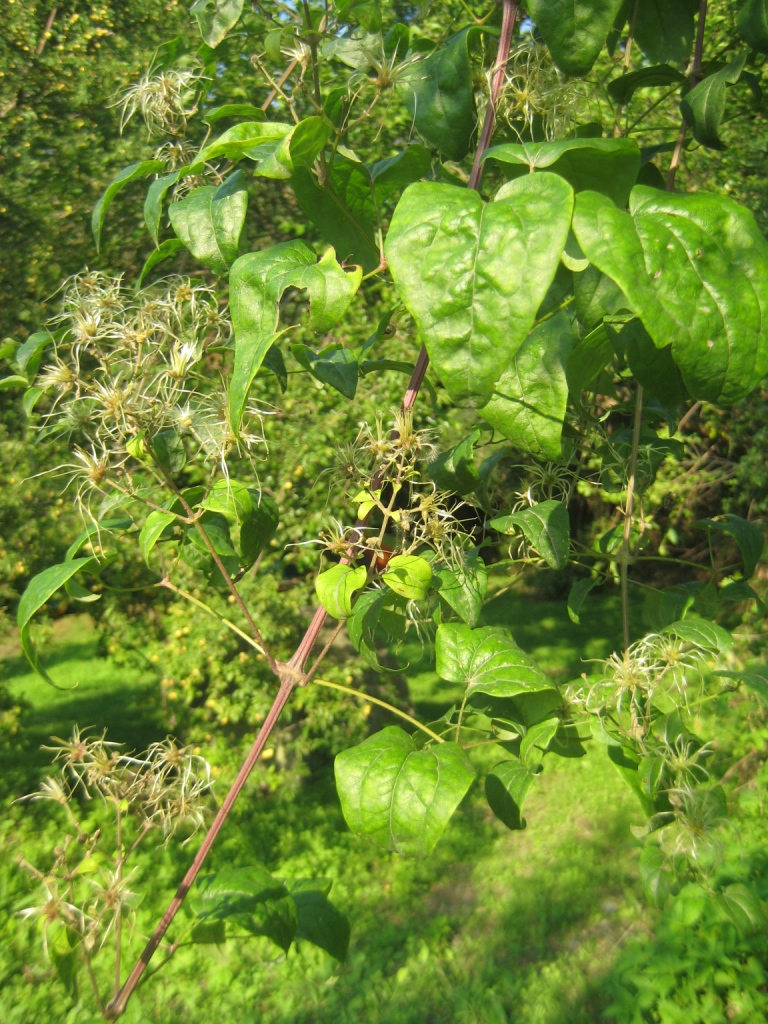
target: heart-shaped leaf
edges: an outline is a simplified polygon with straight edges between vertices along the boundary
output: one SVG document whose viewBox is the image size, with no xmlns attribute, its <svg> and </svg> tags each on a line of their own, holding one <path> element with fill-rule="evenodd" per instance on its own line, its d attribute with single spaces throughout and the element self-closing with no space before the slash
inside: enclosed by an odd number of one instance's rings
<svg viewBox="0 0 768 1024">
<path fill-rule="evenodd" d="M 468 694 L 482 693 L 492 697 L 503 698 L 552 689 L 542 670 L 515 642 L 503 629 L 496 627 L 471 628 L 463 624 L 443 623 L 438 628 L 436 639 L 436 670 L 439 676 L 446 681 L 460 683 L 466 686 Z"/>
<path fill-rule="evenodd" d="M 725 196 L 696 194 L 674 195 L 639 185 L 632 192 L 629 214 L 618 209 L 604 197 L 590 191 L 577 195 L 573 229 L 587 258 L 619 286 L 658 348 L 672 344 L 672 355 L 691 397 L 727 405 L 747 396 L 768 370 L 768 246 L 750 212 Z"/>
<path fill-rule="evenodd" d="M 439 595 L 458 616 L 471 627 L 477 626 L 487 590 L 488 572 L 484 563 L 477 555 L 469 555 L 459 568 L 442 567 L 436 574 L 439 581 Z"/>
<path fill-rule="evenodd" d="M 483 406 L 491 399 L 494 385 L 531 330 L 537 312 L 554 277 L 568 234 L 573 203 L 573 190 L 563 178 L 544 172 L 522 177 L 503 186 L 494 203 L 485 204 L 475 191 L 437 183 L 415 183 L 405 190 L 396 209 L 386 241 L 386 257 L 402 301 L 413 316 L 434 365 L 453 401 Z"/>
<path fill-rule="evenodd" d="M 719 128 L 725 115 L 726 86 L 735 84 L 741 77 L 747 56 L 746 51 L 721 70 L 707 76 L 692 89 L 683 99 L 680 105 L 684 118 L 691 128 L 695 139 L 704 146 L 721 151 L 726 148 L 719 135 Z"/>
<path fill-rule="evenodd" d="M 418 750 L 413 739 L 399 727 L 390 726 L 370 737 L 361 744 L 337 755 L 335 762 L 335 776 L 344 816 L 351 830 L 374 841 L 377 845 L 406 854 L 425 856 L 430 853 L 475 777 L 474 769 L 459 746 L 449 741 Z"/>
</svg>

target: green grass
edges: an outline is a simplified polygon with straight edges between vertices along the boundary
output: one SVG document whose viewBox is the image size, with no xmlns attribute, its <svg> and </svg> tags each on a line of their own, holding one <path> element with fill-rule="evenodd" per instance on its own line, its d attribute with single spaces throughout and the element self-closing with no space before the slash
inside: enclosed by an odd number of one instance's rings
<svg viewBox="0 0 768 1024">
<path fill-rule="evenodd" d="M 138 995 L 125 1019 L 131 1024 L 440 1024 L 592 1024 L 597 1021 L 703 1024 L 729 1020 L 749 1022 L 763 974 L 754 949 L 718 951 L 731 973 L 723 995 L 712 980 L 710 1005 L 699 1012 L 695 923 L 653 934 L 666 921 L 648 908 L 637 878 L 638 846 L 628 829 L 641 815 L 599 747 L 583 760 L 549 760 L 526 805 L 527 831 L 511 834 L 491 816 L 477 786 L 466 799 L 431 858 L 419 862 L 384 853 L 349 834 L 340 815 L 329 763 L 319 767 L 290 800 L 248 785 L 211 857 L 211 867 L 260 860 L 282 878 L 325 877 L 333 879 L 332 899 L 351 917 L 353 933 L 349 959 L 341 969 L 321 951 L 304 946 L 284 957 L 261 939 L 221 950 L 185 949 Z M 5 810 L 0 827 L 0 1019 L 6 1024 L 89 1024 L 96 1019 L 86 997 L 75 1009 L 41 956 L 39 938 L 11 912 L 29 900 L 27 879 L 13 864 L 20 853 L 41 864 L 59 838 L 57 810 L 50 805 L 9 803 L 37 778 L 46 757 L 35 747 L 53 733 L 65 736 L 74 723 L 109 729 L 110 736 L 140 747 L 164 734 L 155 676 L 126 671 L 97 656 L 95 635 L 82 619 L 62 621 L 45 653 L 60 685 L 78 688 L 54 691 L 31 675 L 17 658 L 6 663 L 10 687 L 30 703 L 23 722 L 30 745 L 4 765 Z M 558 679 L 567 680 L 582 671 L 581 657 L 603 657 L 613 649 L 619 624 L 607 605 L 594 601 L 591 627 L 571 624 L 561 604 L 533 603 L 507 596 L 489 604 L 488 621 L 503 621 Z M 147 861 L 133 887 L 145 894 L 138 915 L 138 927 L 145 932 L 159 916 L 192 854 L 172 843 Z M 434 674 L 415 662 L 407 677 L 414 702 L 422 714 L 446 704 L 453 694 L 436 692 Z M 635 994 L 644 978 L 649 1015 L 643 1017 Z M 226 766 L 216 788 L 222 792 L 232 769 Z M 142 944 L 137 934 L 128 952 L 135 957 Z"/>
</svg>

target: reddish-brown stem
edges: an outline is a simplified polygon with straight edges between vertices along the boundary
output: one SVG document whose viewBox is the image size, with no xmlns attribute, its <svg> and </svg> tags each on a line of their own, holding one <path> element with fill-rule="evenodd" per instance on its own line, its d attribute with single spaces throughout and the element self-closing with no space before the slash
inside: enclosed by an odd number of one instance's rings
<svg viewBox="0 0 768 1024">
<path fill-rule="evenodd" d="M 206 835 L 201 846 L 174 897 L 121 990 L 106 1009 L 105 1019 L 115 1020 L 123 1013 L 130 998 L 199 873 L 230 811 L 247 780 L 294 689 L 306 681 L 305 666 L 327 616 L 325 609 L 319 606 L 294 654 L 288 663 L 277 662 L 268 655 L 273 669 L 280 679 L 279 691 L 251 749 Z M 474 184 L 470 178 L 470 187 L 476 188 L 481 174 L 480 159 L 492 136 L 495 104 L 503 81 L 519 5 L 518 0 L 502 0 L 504 9 L 501 34 L 492 84 L 492 98 L 486 118 L 490 117 L 489 126 L 484 125 L 475 159 L 478 170 Z M 404 412 L 413 408 L 425 375 L 429 361 L 426 349 L 422 346 L 401 405 Z M 245 614 L 257 641 L 267 652 L 246 607 Z M 164 474 L 179 497 L 188 515 L 192 517 L 193 513 L 172 481 Z M 201 529 L 201 536 L 217 562 L 219 562 L 205 531 Z M 235 589 L 234 596 L 243 610 L 242 599 Z M 323 658 L 319 657 L 312 666 L 313 673 Z"/>
<path fill-rule="evenodd" d="M 139 960 L 132 971 L 119 994 L 107 1007 L 106 1019 L 116 1020 L 124 1011 L 130 997 L 194 882 L 236 799 L 246 782 L 296 684 L 296 680 L 292 678 L 283 678 L 277 696 L 246 759 L 241 767 L 237 777 L 226 796 L 195 857 L 166 912 L 150 938 Z"/>
<path fill-rule="evenodd" d="M 482 158 L 489 145 L 495 124 L 496 104 L 505 76 L 510 47 L 519 8 L 519 0 L 504 0 L 502 22 L 496 62 L 493 70 L 489 100 L 468 184 L 471 189 L 479 188 L 483 170 Z"/>
<path fill-rule="evenodd" d="M 708 0 L 700 0 L 700 4 L 697 25 L 697 32 L 690 78 L 692 88 L 697 84 L 701 70 L 707 9 Z M 666 183 L 667 191 L 673 191 L 677 170 L 679 166 L 687 128 L 687 123 L 683 117 L 680 127 L 668 173 Z"/>
</svg>

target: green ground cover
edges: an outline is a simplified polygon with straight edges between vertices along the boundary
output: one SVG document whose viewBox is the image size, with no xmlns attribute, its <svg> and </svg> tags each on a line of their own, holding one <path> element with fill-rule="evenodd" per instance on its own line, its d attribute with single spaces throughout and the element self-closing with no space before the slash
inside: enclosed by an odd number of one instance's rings
<svg viewBox="0 0 768 1024">
<path fill-rule="evenodd" d="M 409 860 L 377 850 L 348 833 L 336 799 L 330 762 L 319 765 L 289 800 L 249 784 L 211 859 L 211 867 L 260 860 L 281 878 L 332 877 L 332 899 L 352 918 L 350 957 L 342 968 L 315 947 L 293 948 L 286 959 L 263 939 L 236 946 L 182 949 L 131 1005 L 126 1021 L 201 1024 L 226 1020 L 244 1024 L 422 1024 L 554 1024 L 753 1021 L 766 1019 L 766 952 L 763 937 L 742 938 L 694 892 L 683 894 L 662 914 L 648 907 L 638 878 L 637 845 L 628 827 L 642 815 L 601 750 L 595 749 L 589 774 L 584 760 L 549 760 L 526 805 L 527 831 L 512 834 L 491 817 L 479 793 L 472 791 L 428 862 Z M 15 864 L 20 854 L 42 867 L 57 841 L 58 808 L 50 804 L 10 802 L 34 788 L 50 756 L 38 748 L 52 734 L 66 736 L 74 723 L 109 729 L 109 736 L 138 748 L 166 734 L 156 676 L 117 667 L 97 654 L 97 636 L 84 616 L 57 622 L 46 658 L 63 690 L 53 690 L 30 674 L 11 650 L 4 664 L 8 685 L 26 700 L 23 748 L 4 755 L 0 845 L 0 1019 L 9 1024 L 96 1021 L 86 991 L 75 1008 L 41 955 L 39 935 L 14 913 L 31 902 L 28 879 Z M 535 656 L 562 682 L 584 670 L 580 657 L 601 657 L 612 651 L 618 626 L 598 597 L 587 625 L 570 624 L 560 603 L 532 602 L 507 594 L 488 606 L 488 614 L 512 625 L 523 646 L 536 628 Z M 747 877 L 766 893 L 768 873 L 761 787 L 746 788 L 739 831 L 724 837 L 724 857 L 734 878 Z M 148 931 L 182 874 L 191 852 L 174 841 L 143 861 L 133 888 L 142 894 L 136 932 Z M 415 660 L 407 674 L 412 700 L 421 716 L 452 696 L 436 691 L 434 676 Z M 217 791 L 223 792 L 234 768 L 218 764 Z M 137 953 L 142 941 L 136 933 L 129 948 Z"/>
</svg>

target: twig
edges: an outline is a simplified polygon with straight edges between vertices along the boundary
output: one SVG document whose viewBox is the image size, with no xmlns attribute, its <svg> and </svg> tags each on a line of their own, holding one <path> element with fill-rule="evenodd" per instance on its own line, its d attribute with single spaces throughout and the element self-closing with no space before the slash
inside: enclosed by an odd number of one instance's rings
<svg viewBox="0 0 768 1024">
<path fill-rule="evenodd" d="M 632 444 L 630 460 L 628 486 L 624 514 L 624 522 L 623 537 L 620 561 L 622 616 L 624 647 L 625 651 L 630 646 L 629 621 L 628 586 L 628 567 L 630 556 L 630 542 L 636 484 L 639 441 L 642 422 L 643 390 L 642 386 L 638 383 L 636 395 Z"/>
<path fill-rule="evenodd" d="M 358 698 L 378 705 L 412 724 L 438 742 L 445 742 L 444 738 L 427 727 L 416 719 L 392 705 L 380 699 L 353 688 L 322 679 L 316 679 L 313 684 L 342 691 Z"/>
<path fill-rule="evenodd" d="M 198 520 L 193 520 L 254 634 L 280 681 L 279 691 L 252 747 L 207 833 L 200 848 L 174 897 L 117 997 L 112 1000 L 104 1014 L 106 1020 L 115 1020 L 124 1012 L 130 998 L 199 873 L 230 811 L 247 780 L 294 689 L 305 680 L 304 667 L 327 616 L 325 609 L 319 605 L 306 632 L 289 662 L 285 664 L 276 662 L 268 652 L 247 608 L 216 554 L 210 541 Z M 513 30 L 519 6 L 518 0 L 504 0 L 503 23 L 496 64 L 497 98 L 506 67 Z M 422 347 L 402 403 L 403 410 L 408 411 L 415 404 L 429 361 L 426 349 Z M 414 719 L 389 705 L 383 705 L 394 713 L 404 718 L 441 743 L 445 740 Z M 157 465 L 191 517 L 193 513 L 174 481 Z M 480 152 L 487 147 L 493 126 L 491 122 L 489 130 L 482 135 L 479 146 Z M 360 696 L 360 691 L 323 681 L 324 685 Z M 373 703 L 385 704 L 376 698 L 361 695 Z M 316 82 L 319 87 L 319 72 Z"/>
<path fill-rule="evenodd" d="M 155 951 L 165 935 L 195 880 L 236 799 L 246 782 L 296 684 L 296 680 L 289 676 L 283 678 L 276 698 L 249 753 L 207 833 L 200 848 L 162 919 L 150 938 L 140 958 L 119 993 L 108 1005 L 104 1015 L 106 1020 L 116 1020 L 124 1011 L 127 1003 L 140 980 Z"/>
<path fill-rule="evenodd" d="M 707 8 L 707 0 L 700 0 L 700 4 L 697 25 L 697 33 L 690 79 L 692 87 L 697 84 L 701 69 Z M 680 127 L 673 155 L 667 175 L 666 186 L 667 191 L 673 191 L 675 179 L 680 160 L 687 129 L 687 123 L 683 117 Z"/>
</svg>

